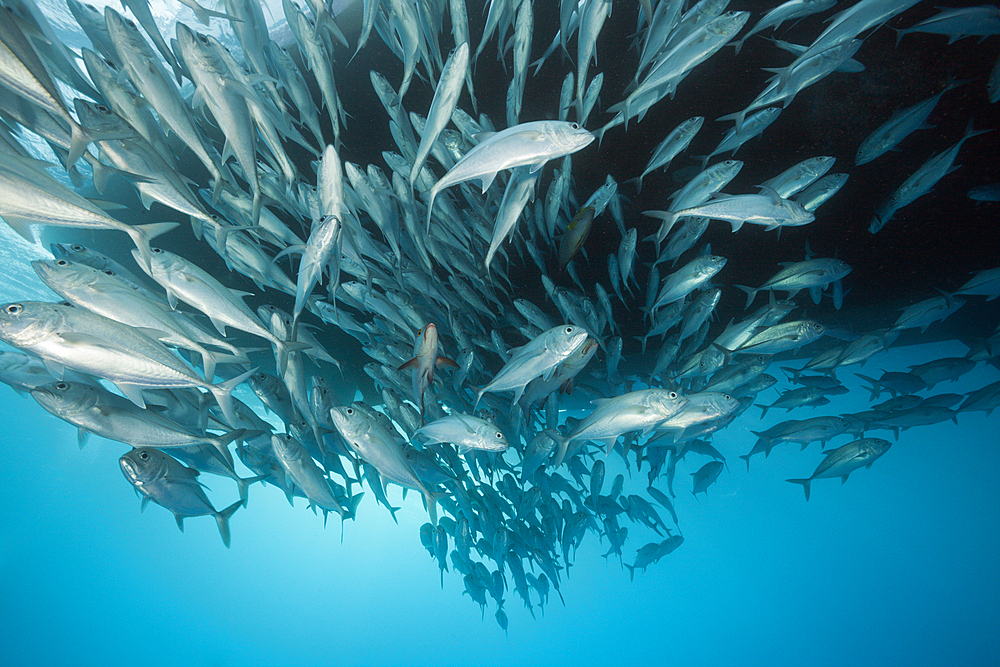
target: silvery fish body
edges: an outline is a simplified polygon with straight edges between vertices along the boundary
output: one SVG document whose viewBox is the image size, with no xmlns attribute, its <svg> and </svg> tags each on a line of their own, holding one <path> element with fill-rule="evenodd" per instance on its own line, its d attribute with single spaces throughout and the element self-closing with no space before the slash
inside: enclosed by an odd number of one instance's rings
<svg viewBox="0 0 1000 667">
<path fill-rule="evenodd" d="M 410 488 L 418 490 L 424 495 L 432 523 L 436 523 L 436 500 L 438 495 L 429 490 L 416 473 L 406 457 L 402 437 L 389 422 L 388 418 L 358 401 L 348 406 L 336 406 L 331 409 L 331 417 L 337 430 L 355 453 L 361 458 L 376 468 L 383 479 Z"/>
<path fill-rule="evenodd" d="M 471 449 L 500 452 L 504 451 L 510 446 L 503 433 L 494 424 L 470 415 L 458 413 L 453 413 L 448 416 L 429 423 L 419 429 L 414 433 L 414 437 L 426 438 L 425 444 L 450 443 L 457 445 L 461 452 Z"/>
<path fill-rule="evenodd" d="M 144 498 L 144 504 L 150 500 L 174 513 L 178 528 L 183 532 L 183 519 L 192 516 L 213 515 L 216 519 L 224 545 L 228 548 L 230 544 L 229 519 L 236 510 L 243 506 L 243 500 L 238 500 L 224 510 L 218 511 L 213 507 L 197 477 L 198 471 L 188 468 L 168 455 L 155 449 L 142 447 L 134 449 L 120 457 L 119 463 L 125 477 Z"/>
<path fill-rule="evenodd" d="M 518 402 L 527 384 L 536 377 L 549 375 L 558 364 L 572 354 L 578 347 L 582 345 L 588 336 L 587 331 L 571 325 L 560 325 L 541 334 L 524 346 L 511 351 L 511 358 L 489 383 L 478 392 L 475 408 L 484 393 L 509 390 L 514 390 L 515 394 L 513 404 Z"/>
<path fill-rule="evenodd" d="M 483 193 L 489 188 L 499 171 L 520 166 L 530 166 L 532 172 L 539 170 L 548 160 L 576 152 L 593 141 L 594 135 L 575 124 L 557 121 L 535 121 L 520 124 L 493 134 L 474 147 L 431 188 L 428 199 L 428 229 L 435 199 L 441 191 L 453 185 L 472 179 L 481 179 Z"/>
<path fill-rule="evenodd" d="M 123 17 L 111 7 L 105 7 L 105 17 L 110 34 L 123 65 L 123 70 L 127 72 L 132 83 L 157 112 L 158 116 L 195 154 L 216 180 L 216 188 L 221 187 L 223 177 L 219 167 L 209 152 L 186 103 L 162 66 L 159 58 L 142 36 L 133 22 Z"/>
<path fill-rule="evenodd" d="M 891 442 L 878 438 L 865 438 L 844 445 L 828 452 L 823 460 L 808 479 L 789 479 L 785 481 L 803 485 L 807 502 L 810 496 L 810 483 L 815 479 L 840 477 L 845 484 L 851 472 L 862 467 L 869 467 L 891 447 Z"/>
<path fill-rule="evenodd" d="M 648 432 L 659 426 L 685 408 L 689 403 L 688 399 L 673 391 L 662 389 L 647 389 L 635 391 L 600 401 L 591 413 L 578 424 L 569 435 L 559 440 L 559 450 L 554 465 L 558 466 L 564 459 L 569 444 L 575 441 L 596 440 L 605 442 L 609 450 L 620 435 L 633 431 Z"/>
<path fill-rule="evenodd" d="M 8 304 L 0 308 L 0 339 L 12 345 L 35 353 L 44 358 L 52 369 L 69 368 L 103 378 L 116 384 L 131 401 L 143 408 L 142 387 L 201 387 L 213 393 L 230 424 L 235 423 L 230 392 L 253 373 L 248 372 L 221 384 L 212 384 L 200 378 L 160 343 L 127 326 L 81 309 L 41 302 L 24 302 L 16 304 Z"/>
<path fill-rule="evenodd" d="M 688 294 L 703 285 L 722 269 L 727 262 L 726 258 L 712 255 L 704 255 L 693 260 L 677 271 L 665 277 L 658 296 L 653 306 L 654 311 L 659 308 L 684 298 Z"/>
<path fill-rule="evenodd" d="M 138 447 L 175 448 L 209 443 L 218 450 L 224 461 L 233 464 L 226 445 L 244 434 L 243 428 L 224 436 L 192 433 L 177 423 L 153 411 L 139 408 L 129 401 L 96 385 L 79 384 L 63 381 L 58 381 L 32 389 L 31 394 L 43 408 L 84 431 Z"/>
<path fill-rule="evenodd" d="M 343 517 L 348 515 L 332 492 L 329 481 L 325 476 L 323 470 L 315 462 L 300 442 L 288 434 L 276 434 L 271 436 L 273 450 L 276 458 L 287 474 L 303 492 L 310 503 L 327 510 L 335 511 Z"/>
</svg>

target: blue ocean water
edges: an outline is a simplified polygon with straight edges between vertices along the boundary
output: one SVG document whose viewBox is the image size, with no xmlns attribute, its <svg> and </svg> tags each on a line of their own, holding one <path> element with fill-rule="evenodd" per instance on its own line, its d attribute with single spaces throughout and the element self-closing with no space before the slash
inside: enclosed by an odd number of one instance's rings
<svg viewBox="0 0 1000 667">
<path fill-rule="evenodd" d="M 95 437 L 78 449 L 75 429 L 0 386 L 0 404 L 5 430 L 0 447 L 9 475 L 0 489 L 0 663 L 14 665 L 429 665 L 642 664 L 743 665 L 981 665 L 1000 663 L 1000 572 L 1000 500 L 993 491 L 1000 457 L 997 414 L 963 413 L 951 422 L 905 430 L 872 469 L 855 471 L 848 482 L 817 480 L 808 503 L 788 478 L 807 477 L 822 459 L 817 446 L 778 445 L 768 458 L 753 457 L 749 473 L 737 456 L 750 450 L 758 430 L 788 419 L 865 410 L 871 402 L 852 372 L 900 371 L 931 359 L 965 355 L 967 347 L 953 340 L 892 348 L 838 375 L 851 390 L 824 407 L 771 412 L 762 421 L 754 407 L 712 439 L 729 464 L 705 496 L 691 497 L 691 474 L 707 460 L 692 454 L 679 464 L 674 485 L 683 547 L 631 578 L 605 540 L 589 531 L 561 582 L 562 597 L 553 589 L 543 610 L 533 590 L 534 618 L 510 590 L 506 596 L 507 632 L 499 628 L 492 599 L 484 611 L 463 592 L 462 576 L 450 571 L 443 578 L 417 537 L 427 515 L 417 494 L 388 489 L 400 523 L 366 496 L 355 522 L 323 521 L 297 500 L 293 508 L 275 487 L 253 485 L 248 506 L 232 517 L 232 549 L 224 549 L 212 517 L 189 518 L 181 534 L 169 512 L 151 503 L 144 513 L 116 461 L 129 447 Z M 3 226 L 0 302 L 53 298 L 25 263 L 46 250 L 23 243 Z M 944 383 L 920 395 L 969 392 L 998 380 L 998 368 L 982 363 L 956 383 Z M 611 454 L 606 479 L 625 474 L 625 493 L 642 493 L 647 473 Z M 663 538 L 631 522 L 623 560 L 631 564 L 640 545 Z M 227 479 L 204 479 L 217 509 L 236 500 L 236 486 Z M 932 252 L 900 233 L 901 256 L 925 263 Z M 935 151 L 958 137 L 967 118 L 940 119 L 954 135 L 936 137 Z M 854 267 L 857 273 L 878 274 L 876 257 Z M 947 254 L 937 263 L 953 268 L 965 256 Z M 703 92 L 693 83 L 678 99 L 695 98 Z M 923 279 L 914 267 L 895 284 Z M 840 246 L 875 244 L 845 235 Z M 976 249 L 995 265 L 997 254 L 984 247 Z M 207 262 L 209 250 L 198 247 L 191 255 Z M 245 387 L 236 396 L 259 407 Z M 946 205 L 937 198 L 924 220 Z M 757 402 L 769 402 L 778 395 L 770 389 Z M 854 297 L 872 288 L 858 282 Z M 812 101 L 800 105 L 815 111 L 823 106 Z M 910 292 L 886 296 L 916 300 Z"/>
</svg>

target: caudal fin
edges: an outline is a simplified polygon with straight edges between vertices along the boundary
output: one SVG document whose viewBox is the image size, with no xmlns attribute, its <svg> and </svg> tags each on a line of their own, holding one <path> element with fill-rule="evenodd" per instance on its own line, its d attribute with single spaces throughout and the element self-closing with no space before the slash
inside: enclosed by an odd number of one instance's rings
<svg viewBox="0 0 1000 667">
<path fill-rule="evenodd" d="M 751 287 L 737 284 L 735 287 L 747 293 L 747 300 L 746 304 L 745 309 L 749 309 L 749 308 L 755 299 L 756 295 L 759 290 Z"/>
<path fill-rule="evenodd" d="M 230 534 L 229 519 L 238 509 L 244 505 L 244 501 L 240 499 L 225 509 L 215 515 L 222 540 L 227 549 L 230 547 Z"/>
<path fill-rule="evenodd" d="M 808 501 L 810 496 L 810 487 L 811 479 L 788 479 L 785 481 L 792 483 L 799 484 L 803 486 L 806 501 Z"/>
<path fill-rule="evenodd" d="M 136 246 L 148 274 L 152 272 L 148 269 L 151 265 L 151 258 L 150 241 L 155 238 L 179 226 L 178 222 L 163 222 L 132 226 L 127 231 Z"/>
<path fill-rule="evenodd" d="M 276 362 L 279 373 L 283 376 L 287 367 L 288 355 L 292 352 L 306 350 L 312 347 L 310 344 L 291 340 L 276 342 Z"/>
<path fill-rule="evenodd" d="M 251 377 L 260 367 L 256 367 L 247 372 L 223 383 L 207 385 L 207 387 L 215 397 L 226 421 L 231 426 L 235 426 L 237 422 L 232 400 L 231 393 L 236 387 Z"/>
</svg>

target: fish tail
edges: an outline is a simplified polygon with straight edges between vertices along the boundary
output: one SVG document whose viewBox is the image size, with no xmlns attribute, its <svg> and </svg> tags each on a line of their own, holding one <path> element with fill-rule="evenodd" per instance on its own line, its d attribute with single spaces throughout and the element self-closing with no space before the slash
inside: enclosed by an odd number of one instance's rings
<svg viewBox="0 0 1000 667">
<path fill-rule="evenodd" d="M 277 349 L 276 354 L 276 362 L 281 375 L 283 376 L 287 365 L 288 355 L 293 352 L 311 349 L 312 346 L 308 343 L 298 342 L 294 340 L 288 340 L 284 341 L 278 341 L 275 345 Z"/>
<path fill-rule="evenodd" d="M 231 467 L 235 464 L 228 449 L 228 445 L 235 441 L 240 440 L 247 434 L 247 429 L 240 428 L 232 431 L 223 435 L 214 438 L 212 443 L 218 451 L 223 460 Z"/>
<path fill-rule="evenodd" d="M 429 235 L 430 229 L 431 221 L 434 202 L 436 197 L 436 192 L 432 189 L 430 192 L 427 207 L 426 227 L 426 231 Z"/>
<path fill-rule="evenodd" d="M 568 450 L 569 439 L 567 437 L 563 436 L 555 429 L 548 429 L 544 432 L 556 442 L 557 446 L 556 455 L 552 463 L 552 468 L 554 469 L 559 467 L 563 462 Z"/>
<path fill-rule="evenodd" d="M 222 540 L 227 549 L 230 547 L 230 533 L 229 520 L 236 510 L 243 506 L 244 502 L 242 499 L 237 501 L 225 509 L 215 515 Z"/>
<path fill-rule="evenodd" d="M 749 473 L 750 459 L 750 454 L 746 454 L 748 455 L 742 455 L 738 457 L 746 462 L 747 470 Z"/>
<path fill-rule="evenodd" d="M 426 505 L 430 520 L 430 523 L 435 526 L 437 525 L 437 501 L 449 495 L 445 493 L 438 493 L 427 490 L 424 494 Z"/>
<path fill-rule="evenodd" d="M 68 169 L 74 165 L 83 155 L 92 139 L 84 127 L 75 122 L 71 122 L 71 145 L 66 158 L 66 168 Z"/>
<path fill-rule="evenodd" d="M 149 243 L 153 239 L 179 226 L 179 223 L 173 222 L 163 222 L 132 226 L 127 232 L 135 244 L 147 269 L 151 266 L 151 252 Z"/>
<path fill-rule="evenodd" d="M 260 218 L 263 200 L 263 196 L 259 187 L 254 188 L 251 216 L 251 226 L 259 226 L 259 222 Z"/>
<path fill-rule="evenodd" d="M 856 376 L 872 385 L 868 390 L 870 393 L 870 401 L 876 400 L 881 394 L 881 387 L 875 379 L 874 379 L 859 373 L 855 373 Z"/>
<path fill-rule="evenodd" d="M 787 479 L 786 481 L 791 483 L 798 484 L 802 485 L 803 487 L 806 501 L 808 501 L 810 496 L 810 487 L 811 479 Z"/>
<path fill-rule="evenodd" d="M 755 299 L 758 289 L 747 286 L 735 284 L 734 286 L 738 289 L 747 293 L 747 301 L 745 309 L 749 309 Z"/>
<path fill-rule="evenodd" d="M 214 182 L 212 194 L 212 205 L 214 209 L 217 206 L 219 198 L 224 187 L 224 181 L 221 172 L 214 173 Z"/>
<path fill-rule="evenodd" d="M 245 381 L 257 371 L 260 367 L 256 367 L 243 374 L 220 384 L 209 384 L 207 387 L 215 397 L 220 408 L 227 423 L 234 426 L 237 422 L 231 396 L 231 392 L 239 385 Z"/>
<path fill-rule="evenodd" d="M 246 507 L 248 502 L 248 489 L 251 484 L 258 482 L 262 482 L 268 479 L 270 475 L 264 474 L 248 478 L 236 478 L 243 507 Z"/>
<path fill-rule="evenodd" d="M 365 494 L 363 491 L 350 497 L 348 503 L 349 510 L 344 514 L 344 518 L 354 519 L 356 515 L 356 512 L 361 500 Z M 391 513 L 392 511 L 394 522 L 395 520 L 395 512 L 401 508 L 390 508 Z"/>
</svg>

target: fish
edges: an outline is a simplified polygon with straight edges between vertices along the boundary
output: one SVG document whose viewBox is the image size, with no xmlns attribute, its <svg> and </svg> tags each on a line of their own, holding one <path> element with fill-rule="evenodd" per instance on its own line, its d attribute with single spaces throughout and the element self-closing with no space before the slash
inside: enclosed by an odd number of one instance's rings
<svg viewBox="0 0 1000 667">
<path fill-rule="evenodd" d="M 201 387 L 212 393 L 229 423 L 236 423 L 230 392 L 252 375 L 252 370 L 219 384 L 213 384 L 200 378 L 159 342 L 127 326 L 81 309 L 43 302 L 24 302 L 0 305 L 0 340 L 19 348 L 40 354 L 58 379 L 65 367 L 112 381 L 130 401 L 140 407 L 146 407 L 141 393 L 144 387 Z"/>
<path fill-rule="evenodd" d="M 467 42 L 462 42 L 452 51 L 443 67 L 440 79 L 428 112 L 427 119 L 409 175 L 409 183 L 414 183 L 433 145 L 451 117 L 459 98 L 469 65 L 469 46 Z"/>
<path fill-rule="evenodd" d="M 707 496 L 707 490 L 717 479 L 723 468 L 723 463 L 718 461 L 712 461 L 705 464 L 697 471 L 691 474 L 693 478 L 693 487 L 692 494 L 696 497 L 699 492 L 705 492 Z"/>
<path fill-rule="evenodd" d="M 406 457 L 402 446 L 401 437 L 394 427 L 386 426 L 366 405 L 356 402 L 348 406 L 334 406 L 331 410 L 331 417 L 337 430 L 355 453 L 362 459 L 374 466 L 385 481 L 391 481 L 402 486 L 420 491 L 424 496 L 432 525 L 437 525 L 437 501 L 445 495 L 431 491 L 420 479 Z"/>
<path fill-rule="evenodd" d="M 271 436 L 272 445 L 275 456 L 290 479 L 305 495 L 311 505 L 316 505 L 325 511 L 335 511 L 343 518 L 353 518 L 354 508 L 361 498 L 347 499 L 352 508 L 346 510 L 335 496 L 330 481 L 326 478 L 323 470 L 316 464 L 300 442 L 289 434 L 276 434 Z"/>
<path fill-rule="evenodd" d="M 587 417 L 578 423 L 571 433 L 564 437 L 557 438 L 559 449 L 553 465 L 557 468 L 566 457 L 569 445 L 575 440 L 596 440 L 603 441 L 609 454 L 612 447 L 619 436 L 630 431 L 650 432 L 678 413 L 689 404 L 689 400 L 674 391 L 659 389 L 647 389 L 633 391 L 613 398 L 600 401 Z"/>
<path fill-rule="evenodd" d="M 537 172 L 549 160 L 577 152 L 585 147 L 594 140 L 594 135 L 577 124 L 558 121 L 532 121 L 517 125 L 489 135 L 462 157 L 427 193 L 427 228 L 429 232 L 434 202 L 440 192 L 451 186 L 468 180 L 480 179 L 483 193 L 487 190 L 501 170 L 524 166 L 529 166 L 529 173 Z"/>
<path fill-rule="evenodd" d="M 283 372 L 288 353 L 308 348 L 307 344 L 278 338 L 267 329 L 259 319 L 240 298 L 209 273 L 178 255 L 156 247 L 153 251 L 147 274 L 162 286 L 166 292 L 170 306 L 175 309 L 178 301 L 183 300 L 207 315 L 221 335 L 226 336 L 226 327 L 230 326 L 268 340 L 277 348 L 278 370 Z M 145 266 L 140 261 L 140 267 L 146 270 Z"/>
<path fill-rule="evenodd" d="M 437 326 L 433 323 L 428 323 L 418 331 L 415 337 L 413 347 L 413 356 L 398 367 L 398 370 L 413 370 L 412 378 L 413 396 L 420 405 L 420 413 L 422 419 L 425 409 L 424 396 L 433 382 L 435 369 L 443 367 L 459 368 L 459 364 L 452 359 L 437 354 L 438 348 Z"/>
<path fill-rule="evenodd" d="M 173 448 L 204 444 L 212 445 L 220 454 L 222 460 L 232 467 L 232 457 L 228 450 L 228 444 L 244 438 L 247 429 L 236 429 L 222 436 L 207 433 L 201 434 L 188 432 L 183 426 L 152 411 L 139 408 L 131 402 L 96 385 L 58 381 L 36 387 L 31 390 L 32 397 L 46 410 L 80 429 L 82 442 L 84 433 L 91 433 L 137 447 Z"/>
<path fill-rule="evenodd" d="M 175 222 L 150 223 L 142 225 L 129 225 L 109 216 L 97 206 L 60 183 L 46 173 L 9 158 L 0 167 L 0 216 L 23 238 L 33 241 L 32 227 L 40 225 L 82 229 L 104 229 L 124 232 L 133 240 L 142 262 L 149 261 L 151 240 L 176 228 L 179 224 Z"/>
<path fill-rule="evenodd" d="M 92 140 L 91 134 L 70 115 L 61 94 L 25 31 L 30 29 L 24 21 L 8 10 L 0 28 L 0 84 L 14 93 L 29 100 L 67 123 L 71 129 L 71 146 L 66 157 L 66 167 L 70 167 L 82 156 L 87 144 Z"/>
<path fill-rule="evenodd" d="M 502 452 L 509 448 L 509 443 L 503 433 L 494 424 L 472 416 L 453 412 L 451 415 L 438 419 L 423 426 L 414 432 L 413 437 L 424 439 L 424 446 L 447 442 L 456 445 L 460 454 L 471 449 L 493 452 Z"/>
<path fill-rule="evenodd" d="M 767 231 L 783 226 L 797 226 L 807 224 L 815 219 L 815 215 L 805 209 L 795 201 L 781 198 L 772 188 L 761 186 L 763 194 L 726 196 L 717 194 L 714 200 L 705 204 L 675 211 L 644 211 L 644 215 L 660 219 L 671 225 L 682 217 L 689 216 L 729 221 L 735 234 L 746 222 L 764 225 Z"/>
<path fill-rule="evenodd" d="M 763 290 L 784 290 L 789 292 L 787 299 L 793 298 L 801 289 L 807 289 L 825 286 L 844 277 L 851 271 L 851 267 L 841 260 L 835 259 L 812 259 L 788 265 L 772 277 L 759 288 L 755 288 L 739 285 L 734 285 L 747 293 L 747 310 L 752 305 L 757 293 Z"/>
<path fill-rule="evenodd" d="M 126 478 L 143 497 L 143 508 L 150 500 L 162 506 L 174 514 L 179 529 L 183 532 L 183 522 L 186 517 L 210 515 L 215 517 L 223 544 L 229 549 L 231 540 L 229 524 L 230 517 L 244 504 L 242 498 L 220 511 L 214 508 L 197 478 L 199 472 L 189 468 L 157 449 L 140 447 L 121 456 L 119 460 L 121 470 Z"/>
<path fill-rule="evenodd" d="M 490 382 L 478 391 L 473 409 L 477 408 L 482 396 L 487 392 L 514 390 L 514 405 L 518 402 L 526 387 L 534 378 L 550 376 L 558 364 L 568 357 L 585 342 L 588 336 L 586 331 L 572 325 L 557 325 L 512 352 L 511 357 Z"/>
<path fill-rule="evenodd" d="M 227 180 L 204 142 L 186 103 L 160 63 L 159 58 L 138 31 L 137 27 L 130 19 L 124 18 L 111 7 L 105 7 L 105 20 L 117 53 L 122 62 L 122 70 L 146 101 L 155 109 L 160 120 L 192 150 L 215 180 L 213 202 L 217 200 L 219 192 Z"/>
<path fill-rule="evenodd" d="M 815 479 L 840 477 L 844 484 L 852 472 L 863 467 L 868 468 L 891 447 L 891 442 L 878 438 L 867 438 L 851 442 L 828 452 L 824 459 L 809 478 L 801 479 L 787 479 L 790 483 L 803 485 L 806 501 L 810 500 L 810 483 Z"/>
</svg>

